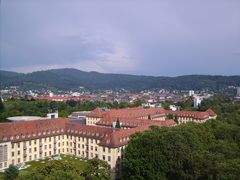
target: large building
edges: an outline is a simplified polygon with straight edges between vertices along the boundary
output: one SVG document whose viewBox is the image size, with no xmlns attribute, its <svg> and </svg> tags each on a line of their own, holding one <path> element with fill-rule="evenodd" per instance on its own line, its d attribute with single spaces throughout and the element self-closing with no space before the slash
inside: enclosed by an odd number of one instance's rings
<svg viewBox="0 0 240 180">
<path fill-rule="evenodd" d="M 67 119 L 60 118 L 31 121 L 16 122 L 0 123 L 0 170 L 6 168 L 11 164 L 15 165 L 21 163 L 41 159 L 55 155 L 62 154 L 72 155 L 88 159 L 96 157 L 107 162 L 111 166 L 112 172 L 116 172 L 121 166 L 121 160 L 124 155 L 124 150 L 130 139 L 131 135 L 137 132 L 147 130 L 151 126 L 164 126 L 168 127 L 177 125 L 176 124 L 176 119 L 179 123 L 185 123 L 189 121 L 198 122 L 205 122 L 206 120 L 216 118 L 216 114 L 211 110 L 204 112 L 178 111 L 172 111 L 159 108 L 135 108 L 116 110 L 106 110 L 98 108 L 87 115 L 86 124 L 88 125 L 75 124 Z M 119 121 L 121 125 L 121 129 L 113 127 L 115 121 Z M 167 120 L 168 114 L 172 114 L 177 118 L 174 120 Z"/>
</svg>

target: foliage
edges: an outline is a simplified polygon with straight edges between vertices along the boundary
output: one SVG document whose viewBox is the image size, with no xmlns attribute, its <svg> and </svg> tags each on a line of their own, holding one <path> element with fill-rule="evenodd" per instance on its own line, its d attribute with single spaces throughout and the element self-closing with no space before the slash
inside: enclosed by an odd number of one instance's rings
<svg viewBox="0 0 240 180">
<path fill-rule="evenodd" d="M 4 110 L 4 106 L 1 96 L 0 97 L 0 112 Z"/>
<path fill-rule="evenodd" d="M 89 165 L 83 173 L 82 175 L 84 176 L 86 180 L 110 180 L 111 178 L 110 171 L 110 167 L 107 163 L 107 162 L 97 159 L 99 158 L 89 159 Z"/>
<path fill-rule="evenodd" d="M 5 180 L 13 180 L 17 178 L 19 174 L 19 172 L 16 166 L 10 165 L 8 169 L 5 170 L 4 177 Z"/>
<path fill-rule="evenodd" d="M 193 106 L 193 98 L 189 98 L 189 99 L 185 101 L 181 101 L 176 103 L 177 106 L 180 106 L 181 110 L 191 110 L 189 111 L 194 110 L 195 110 Z"/>
<path fill-rule="evenodd" d="M 27 174 L 20 175 L 18 178 L 20 180 L 28 179 L 35 180 L 41 180 L 45 179 L 52 180 L 59 180 L 63 179 L 76 180 L 84 179 L 81 175 L 80 176 L 81 172 L 74 164 L 70 162 L 56 161 L 48 161 L 47 163 L 42 166 L 39 167 L 34 169 L 31 173 Z"/>
<path fill-rule="evenodd" d="M 48 112 L 58 110 L 60 118 L 61 117 L 66 117 L 70 114 L 75 111 L 90 111 L 96 108 L 96 107 L 117 108 L 135 107 L 142 103 L 142 101 L 137 101 L 133 104 L 123 103 L 109 103 L 97 101 L 93 102 L 89 101 L 73 101 L 73 100 L 65 102 L 58 102 L 43 100 L 34 100 L 36 101 L 22 99 L 20 100 L 16 100 L 12 99 L 14 100 L 5 101 L 4 104 L 5 108 L 4 109 L 0 114 L 0 122 L 8 121 L 6 119 L 7 117 L 16 116 L 28 115 L 33 116 L 38 116 L 45 117 Z"/>
<path fill-rule="evenodd" d="M 119 117 L 116 122 L 115 128 L 119 128 L 120 130 L 121 126 L 121 125 L 119 119 Z"/>
<path fill-rule="evenodd" d="M 25 89 L 38 89 L 42 88 L 63 90 L 78 89 L 80 85 L 92 90 L 99 89 L 122 89 L 122 88 L 133 91 L 141 91 L 141 90 L 157 88 L 160 89 L 171 89 L 190 90 L 188 89 L 199 90 L 204 89 L 215 90 L 215 91 L 221 88 L 227 87 L 231 85 L 234 86 L 238 86 L 240 83 L 240 76 L 219 76 L 197 75 L 191 75 L 175 77 L 163 77 L 141 76 L 134 75 L 112 74 L 107 74 L 95 72 L 86 72 L 75 69 L 66 68 L 64 69 L 57 69 L 53 70 L 41 71 L 25 74 L 16 73 L 12 72 L 0 71 L 0 78 L 1 82 L 0 87 L 2 89 L 8 86 L 19 86 Z"/>
<path fill-rule="evenodd" d="M 170 114 L 167 115 L 167 119 L 174 119 L 174 115 L 170 113 Z"/>
<path fill-rule="evenodd" d="M 124 169 L 123 170 L 124 179 L 237 179 L 240 172 L 240 127 L 235 125 L 228 124 L 220 121 L 210 121 L 204 124 L 192 124 L 192 123 L 171 128 L 159 128 L 155 127 L 150 131 L 145 132 L 134 135 L 127 147 L 125 157 L 123 164 Z"/>
</svg>

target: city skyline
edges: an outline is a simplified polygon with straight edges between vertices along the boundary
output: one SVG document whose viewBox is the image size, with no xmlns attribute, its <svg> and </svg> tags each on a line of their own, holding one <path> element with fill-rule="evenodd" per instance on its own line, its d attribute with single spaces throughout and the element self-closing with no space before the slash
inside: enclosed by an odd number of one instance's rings
<svg viewBox="0 0 240 180">
<path fill-rule="evenodd" d="M 230 75 L 239 75 L 240 58 L 240 2 L 235 0 L 225 1 L 198 1 L 194 2 L 188 1 L 140 1 L 123 1 L 119 2 L 103 1 L 50 1 L 29 1 L 25 0 L 20 2 L 14 1 L 1 1 L 1 54 L 0 69 L 4 70 L 22 72 L 31 72 L 39 70 L 62 68 L 74 68 L 86 71 L 93 71 L 109 73 L 163 76 L 175 76 L 191 74 Z"/>
</svg>

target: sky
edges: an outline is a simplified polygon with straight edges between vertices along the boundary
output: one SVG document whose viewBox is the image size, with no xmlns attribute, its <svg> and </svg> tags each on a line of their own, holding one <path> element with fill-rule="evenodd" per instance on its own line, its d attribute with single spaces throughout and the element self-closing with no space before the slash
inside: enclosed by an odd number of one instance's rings
<svg viewBox="0 0 240 180">
<path fill-rule="evenodd" d="M 41 70 L 60 68 L 75 68 L 86 71 L 96 71 L 106 73 L 117 73 L 160 76 L 174 76 L 192 74 L 231 75 L 240 75 L 240 0 L 123 0 L 25 0 L 0 0 L 0 69 L 26 73 Z"/>
</svg>

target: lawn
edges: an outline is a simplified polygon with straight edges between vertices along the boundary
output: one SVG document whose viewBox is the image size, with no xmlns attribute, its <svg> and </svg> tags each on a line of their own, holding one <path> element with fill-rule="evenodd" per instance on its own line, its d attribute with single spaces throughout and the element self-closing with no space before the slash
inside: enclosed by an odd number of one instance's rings
<svg viewBox="0 0 240 180">
<path fill-rule="evenodd" d="M 72 163 L 82 171 L 86 168 L 87 164 L 87 161 L 85 160 L 83 160 L 74 156 L 62 155 L 61 154 L 62 160 L 59 161 L 67 161 Z M 35 168 L 37 168 L 42 166 L 46 163 L 44 162 L 51 161 L 47 159 L 44 160 L 43 160 L 27 162 L 26 165 L 30 165 L 31 166 L 26 169 L 18 171 L 21 173 L 19 174 L 26 174 L 30 172 Z M 4 173 L 0 173 L 0 180 L 2 180 L 4 177 Z"/>
</svg>

